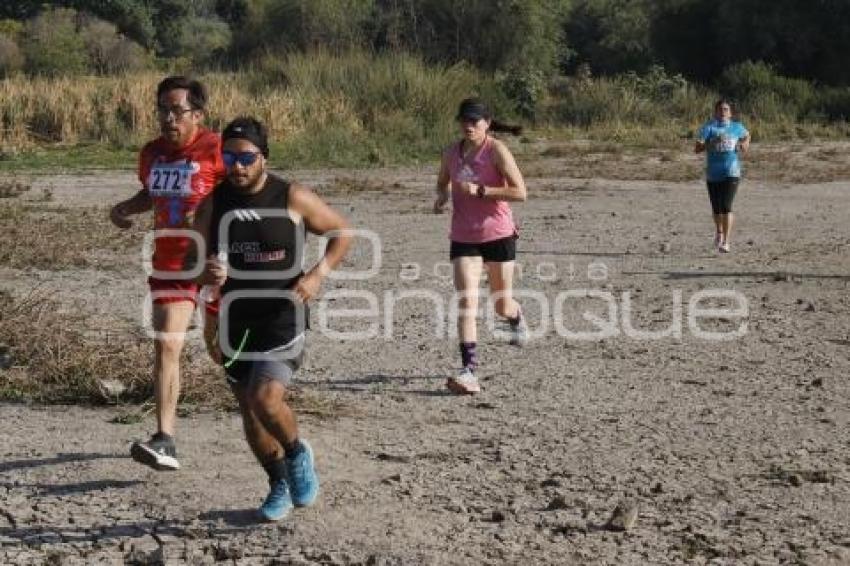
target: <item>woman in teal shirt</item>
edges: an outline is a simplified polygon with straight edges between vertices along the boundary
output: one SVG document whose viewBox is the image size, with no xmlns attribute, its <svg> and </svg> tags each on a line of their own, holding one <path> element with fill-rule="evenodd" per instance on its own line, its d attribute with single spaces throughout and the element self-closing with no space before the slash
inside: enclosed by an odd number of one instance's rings
<svg viewBox="0 0 850 566">
<path fill-rule="evenodd" d="M 714 243 L 717 250 L 725 254 L 730 251 L 730 234 L 733 222 L 732 205 L 741 176 L 741 166 L 738 152 L 744 153 L 748 151 L 750 142 L 750 135 L 746 128 L 739 122 L 732 120 L 732 108 L 729 100 L 721 99 L 716 102 L 714 109 L 714 117 L 703 125 L 698 132 L 695 153 L 706 152 L 706 174 L 708 190 L 716 229 Z"/>
</svg>

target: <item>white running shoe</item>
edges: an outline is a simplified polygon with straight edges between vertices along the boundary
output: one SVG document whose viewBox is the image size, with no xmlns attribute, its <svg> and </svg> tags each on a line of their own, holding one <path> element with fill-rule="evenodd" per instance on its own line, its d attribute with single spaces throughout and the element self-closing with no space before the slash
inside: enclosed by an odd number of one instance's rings
<svg viewBox="0 0 850 566">
<path fill-rule="evenodd" d="M 720 252 L 725 253 L 729 253 L 730 251 L 730 245 L 729 243 L 724 241 L 720 244 L 719 248 L 718 248 Z"/>
<path fill-rule="evenodd" d="M 506 321 L 493 331 L 493 335 L 496 340 L 507 343 L 511 345 L 522 347 L 530 340 L 529 330 L 526 322 L 524 316 L 520 316 L 519 322 L 515 325 L 510 323 L 510 321 Z"/>
<path fill-rule="evenodd" d="M 468 367 L 464 367 L 456 377 L 450 377 L 447 381 L 446 385 L 449 390 L 458 395 L 469 395 L 479 393 L 481 389 L 477 379 L 472 370 Z"/>
</svg>

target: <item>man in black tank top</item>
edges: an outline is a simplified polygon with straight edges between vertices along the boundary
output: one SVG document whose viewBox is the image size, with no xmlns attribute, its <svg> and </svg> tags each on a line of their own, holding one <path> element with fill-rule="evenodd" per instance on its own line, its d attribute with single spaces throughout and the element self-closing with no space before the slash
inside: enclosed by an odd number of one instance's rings
<svg viewBox="0 0 850 566">
<path fill-rule="evenodd" d="M 266 128 L 254 118 L 237 118 L 223 130 L 223 158 L 228 176 L 196 212 L 196 225 L 206 244 L 207 256 L 205 269 L 197 282 L 221 292 L 219 343 L 228 379 L 239 403 L 248 444 L 269 475 L 270 491 L 259 511 L 264 519 L 274 521 L 283 518 L 293 506 L 309 506 L 317 497 L 319 485 L 310 444 L 300 438 L 294 413 L 285 401 L 287 388 L 303 357 L 309 302 L 318 295 L 323 278 L 342 260 L 350 245 L 347 221 L 305 186 L 288 182 L 266 171 L 268 149 Z M 306 233 L 332 234 L 322 260 L 306 272 L 302 271 Z"/>
</svg>

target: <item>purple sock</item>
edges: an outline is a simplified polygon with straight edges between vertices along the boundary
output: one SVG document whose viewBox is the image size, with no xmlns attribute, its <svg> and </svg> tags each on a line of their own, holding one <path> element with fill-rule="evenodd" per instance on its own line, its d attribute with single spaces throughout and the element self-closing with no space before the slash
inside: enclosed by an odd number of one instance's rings
<svg viewBox="0 0 850 566">
<path fill-rule="evenodd" d="M 463 342 L 459 344 L 463 367 L 467 367 L 474 370 L 477 366 L 476 342 Z"/>
</svg>

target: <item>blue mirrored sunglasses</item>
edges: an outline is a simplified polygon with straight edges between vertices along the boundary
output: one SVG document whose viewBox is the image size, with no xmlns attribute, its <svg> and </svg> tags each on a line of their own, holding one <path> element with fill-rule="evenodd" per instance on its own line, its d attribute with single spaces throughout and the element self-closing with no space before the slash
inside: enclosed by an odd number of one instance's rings
<svg viewBox="0 0 850 566">
<path fill-rule="evenodd" d="M 221 152 L 223 161 L 226 168 L 231 168 L 238 162 L 243 167 L 248 167 L 255 163 L 261 154 L 260 152 L 242 152 L 238 153 L 227 151 Z"/>
</svg>

